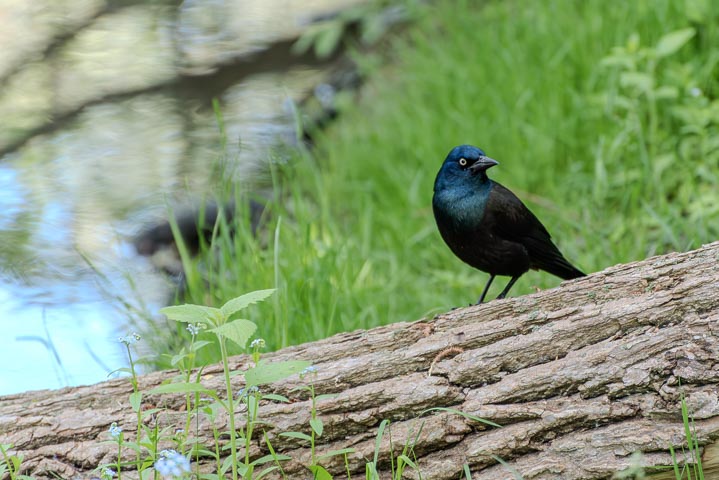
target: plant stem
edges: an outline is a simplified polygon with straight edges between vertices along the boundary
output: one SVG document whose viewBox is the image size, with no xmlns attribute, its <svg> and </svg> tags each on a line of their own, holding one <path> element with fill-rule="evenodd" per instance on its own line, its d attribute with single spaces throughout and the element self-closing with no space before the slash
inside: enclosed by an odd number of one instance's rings
<svg viewBox="0 0 719 480">
<path fill-rule="evenodd" d="M 233 480 L 238 480 L 236 460 L 237 456 L 236 436 L 234 412 L 234 398 L 231 384 L 227 350 L 224 337 L 218 334 L 218 340 L 220 345 L 227 395 L 227 410 L 229 417 L 229 425 L 230 443 L 232 462 L 232 476 Z"/>
</svg>

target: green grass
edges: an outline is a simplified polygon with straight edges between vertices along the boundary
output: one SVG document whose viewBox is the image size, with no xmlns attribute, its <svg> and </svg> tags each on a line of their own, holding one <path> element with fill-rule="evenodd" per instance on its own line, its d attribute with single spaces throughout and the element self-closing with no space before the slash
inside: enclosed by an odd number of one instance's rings
<svg viewBox="0 0 719 480">
<path fill-rule="evenodd" d="M 620 2 L 552 0 L 537 2 L 512 0 L 482 1 L 441 1 L 421 8 L 415 23 L 393 40 L 383 55 L 357 55 L 369 79 L 358 101 L 344 101 L 339 120 L 320 136 L 317 149 L 274 171 L 275 199 L 273 214 L 258 241 L 253 239 L 243 218 L 236 219 L 241 232 L 232 239 L 219 228 L 211 269 L 205 264 L 190 280 L 189 302 L 218 305 L 242 292 L 277 287 L 275 302 L 258 307 L 259 332 L 272 349 L 321 338 L 339 332 L 417 318 L 475 302 L 488 276 L 458 261 L 440 239 L 431 211 L 432 181 L 450 147 L 462 143 L 478 144 L 501 165 L 491 170 L 492 177 L 517 193 L 542 220 L 567 258 L 587 272 L 665 252 L 690 249 L 719 238 L 719 202 L 715 201 L 719 185 L 719 35 L 717 11 L 701 0 Z M 513 297 L 558 285 L 561 281 L 546 273 L 529 272 L 513 287 Z M 499 281 L 490 293 L 496 295 L 505 283 Z"/>
</svg>

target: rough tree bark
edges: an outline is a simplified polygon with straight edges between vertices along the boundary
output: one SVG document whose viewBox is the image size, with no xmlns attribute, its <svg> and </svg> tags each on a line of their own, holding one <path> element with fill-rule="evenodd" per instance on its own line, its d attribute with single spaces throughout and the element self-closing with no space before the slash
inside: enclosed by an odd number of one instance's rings
<svg viewBox="0 0 719 480">
<path fill-rule="evenodd" d="M 719 434 L 719 241 L 692 252 L 671 254 L 609 269 L 544 292 L 455 310 L 432 319 L 343 334 L 265 355 L 268 360 L 304 359 L 313 361 L 319 372 L 313 381 L 318 393 L 337 393 L 337 397 L 320 401 L 317 409 L 325 425 L 318 452 L 350 447 L 357 451 L 349 456 L 349 467 L 359 478 L 366 460 L 373 458 L 377 428 L 382 419 L 390 419 L 392 439 L 396 451 L 421 429 L 413 448 L 425 479 L 458 479 L 464 463 L 470 466 L 474 480 L 516 478 L 495 457 L 501 458 L 525 479 L 604 479 L 633 463 L 632 452 L 642 451 L 642 466 L 671 465 L 668 447 L 686 443 L 679 405 L 682 394 L 693 416 L 708 478 L 719 478 L 717 439 Z M 104 443 L 110 422 L 120 423 L 130 439 L 136 419 L 128 405 L 131 382 L 121 379 L 83 387 L 0 397 L 0 443 L 12 443 L 25 457 L 27 472 L 39 478 L 91 478 L 94 467 L 114 459 L 115 447 Z M 309 431 L 310 401 L 290 389 L 304 383 L 296 376 L 267 389 L 293 398 L 292 404 L 263 403 L 259 414 L 275 448 L 294 458 L 284 466 L 290 478 L 308 478 L 309 449 L 298 441 L 276 438 L 283 431 Z M 184 428 L 183 397 L 174 394 L 145 398 L 143 408 L 160 407 L 165 410 L 146 419 L 173 428 Z M 496 429 L 448 412 L 420 413 L 431 407 L 449 407 L 498 423 L 504 427 Z M 202 383 L 221 392 L 220 366 L 206 369 Z M 146 390 L 173 376 L 171 371 L 141 376 L 141 388 Z M 211 444 L 211 425 L 201 415 L 197 434 L 203 443 Z M 386 434 L 381 446 L 380 465 L 388 479 L 389 440 Z M 344 463 L 336 457 L 323 464 L 331 471 L 342 474 Z M 247 369 L 251 360 L 243 356 L 232 359 L 233 369 Z M 268 453 L 259 436 L 253 443 L 253 456 Z M 226 429 L 226 417 L 214 425 Z M 236 376 L 238 390 L 243 377 Z"/>
</svg>

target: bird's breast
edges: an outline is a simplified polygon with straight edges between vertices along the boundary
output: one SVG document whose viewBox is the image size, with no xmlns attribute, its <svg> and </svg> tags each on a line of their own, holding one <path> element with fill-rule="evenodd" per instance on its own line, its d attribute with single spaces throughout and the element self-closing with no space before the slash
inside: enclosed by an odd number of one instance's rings
<svg viewBox="0 0 719 480">
<path fill-rule="evenodd" d="M 491 187 L 470 189 L 466 188 L 446 188 L 435 192 L 433 199 L 434 214 L 440 227 L 450 228 L 458 232 L 465 231 L 475 231 L 481 228 L 481 224 L 483 219 Z"/>
</svg>

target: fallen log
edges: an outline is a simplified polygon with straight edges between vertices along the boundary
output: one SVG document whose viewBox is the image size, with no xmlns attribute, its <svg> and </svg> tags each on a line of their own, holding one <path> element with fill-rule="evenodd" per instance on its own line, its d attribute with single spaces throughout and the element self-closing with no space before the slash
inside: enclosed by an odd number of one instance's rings
<svg viewBox="0 0 719 480">
<path fill-rule="evenodd" d="M 389 419 L 395 456 L 408 443 L 425 479 L 457 479 L 467 464 L 473 479 L 559 479 L 605 479 L 637 463 L 646 468 L 671 465 L 669 446 L 676 447 L 681 463 L 698 460 L 680 452 L 686 441 L 681 412 L 682 397 L 692 417 L 706 477 L 719 479 L 719 241 L 687 253 L 674 253 L 607 269 L 548 291 L 455 310 L 429 319 L 343 334 L 264 355 L 269 362 L 294 359 L 311 360 L 319 371 L 311 380 L 317 393 L 337 395 L 318 401 L 317 410 L 325 428 L 317 443 L 318 453 L 353 447 L 347 458 L 333 457 L 320 463 L 338 478 L 346 478 L 346 468 L 359 477 L 374 454 L 378 424 Z M 111 422 L 120 424 L 130 439 L 137 418 L 127 403 L 132 387 L 126 378 L 90 386 L 31 392 L 0 397 L 0 443 L 13 443 L 14 451 L 24 455 L 24 472 L 37 478 L 93 478 L 98 465 L 115 461 L 116 445 L 104 443 Z M 265 389 L 291 398 L 291 403 L 262 402 L 259 415 L 263 423 L 251 445 L 252 456 L 268 454 L 261 432 L 266 431 L 276 451 L 293 458 L 282 466 L 288 478 L 308 478 L 311 452 L 307 445 L 296 439 L 277 438 L 281 432 L 300 431 L 309 433 L 310 399 L 292 388 L 308 383 L 296 375 Z M 184 395 L 144 396 L 142 408 L 159 407 L 161 411 L 145 419 L 170 428 L 185 428 Z M 192 430 L 202 444 L 211 445 L 213 424 L 200 414 Z M 390 478 L 390 438 L 386 434 L 380 443 L 379 465 L 381 478 Z M 215 365 L 204 370 L 202 384 L 222 392 L 222 367 Z M 159 372 L 139 377 L 143 392 L 174 376 L 177 372 Z M 500 429 L 449 411 L 421 412 L 442 406 L 497 423 Z M 244 370 L 253 364 L 248 356 L 231 358 L 232 370 Z M 227 429 L 227 418 L 218 417 L 213 427 Z M 242 376 L 236 376 L 235 392 L 242 387 Z M 243 426 L 243 412 L 237 415 L 238 428 Z M 201 468 L 210 472 L 211 462 Z"/>
</svg>

